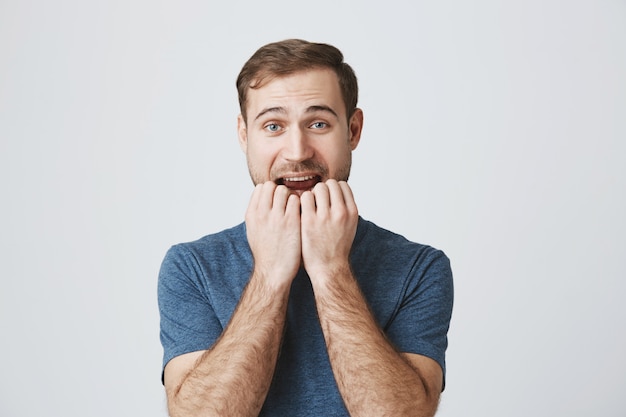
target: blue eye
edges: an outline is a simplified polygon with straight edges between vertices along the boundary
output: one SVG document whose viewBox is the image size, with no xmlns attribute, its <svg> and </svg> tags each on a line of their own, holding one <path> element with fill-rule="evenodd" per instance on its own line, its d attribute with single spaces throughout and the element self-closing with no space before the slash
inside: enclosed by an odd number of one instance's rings
<svg viewBox="0 0 626 417">
<path fill-rule="evenodd" d="M 272 123 L 265 126 L 265 129 L 271 132 L 277 132 L 279 129 L 280 128 L 278 124 Z"/>
<path fill-rule="evenodd" d="M 327 127 L 327 123 L 323 122 L 316 122 L 311 125 L 311 127 L 315 129 L 321 129 Z"/>
</svg>

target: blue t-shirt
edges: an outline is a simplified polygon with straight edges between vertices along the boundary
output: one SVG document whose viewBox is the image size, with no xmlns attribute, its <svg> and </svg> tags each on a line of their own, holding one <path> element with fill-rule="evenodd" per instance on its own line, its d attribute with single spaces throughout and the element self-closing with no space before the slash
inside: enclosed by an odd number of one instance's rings
<svg viewBox="0 0 626 417">
<path fill-rule="evenodd" d="M 398 351 L 424 355 L 437 361 L 445 372 L 445 354 L 453 301 L 452 275 L 449 261 L 444 253 L 431 247 L 411 242 L 360 217 L 351 255 L 351 266 L 361 289 L 378 323 Z M 166 255 L 160 270 L 158 289 L 161 320 L 161 341 L 164 349 L 163 368 L 172 358 L 185 353 L 209 349 L 216 341 L 229 322 L 252 272 L 253 260 L 246 236 L 245 223 L 192 242 L 173 246 Z M 301 268 L 293 282 L 289 298 L 285 332 L 272 383 L 260 416 L 348 416 L 333 375 L 317 313 L 313 292 L 307 273 Z"/>
</svg>

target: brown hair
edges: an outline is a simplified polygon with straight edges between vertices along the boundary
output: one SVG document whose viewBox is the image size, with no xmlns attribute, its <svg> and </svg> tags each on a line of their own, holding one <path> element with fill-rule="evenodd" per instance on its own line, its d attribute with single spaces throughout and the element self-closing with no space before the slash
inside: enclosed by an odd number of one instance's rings
<svg viewBox="0 0 626 417">
<path fill-rule="evenodd" d="M 254 89 L 262 87 L 266 83 L 277 77 L 286 76 L 301 71 L 319 68 L 328 68 L 334 71 L 337 75 L 346 110 L 346 114 L 349 120 L 356 108 L 358 97 L 358 85 L 356 76 L 352 68 L 343 61 L 343 55 L 340 50 L 330 44 L 314 43 L 298 39 L 289 39 L 268 44 L 258 49 L 244 65 L 238 76 L 236 83 L 241 113 L 245 121 L 247 120 L 246 109 L 248 88 Z"/>
</svg>

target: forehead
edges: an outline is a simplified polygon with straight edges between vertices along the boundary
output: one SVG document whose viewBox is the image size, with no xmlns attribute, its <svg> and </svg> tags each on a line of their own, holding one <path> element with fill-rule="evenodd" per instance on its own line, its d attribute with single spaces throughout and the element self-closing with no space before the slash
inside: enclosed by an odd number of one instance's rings
<svg viewBox="0 0 626 417">
<path fill-rule="evenodd" d="M 248 98 L 246 108 L 248 117 L 254 119 L 263 109 L 279 107 L 291 112 L 296 112 L 312 105 L 324 105 L 330 107 L 339 115 L 345 114 L 345 108 L 337 75 L 331 69 L 312 69 L 280 77 L 276 77 L 263 84 L 260 88 L 248 89 Z"/>
</svg>

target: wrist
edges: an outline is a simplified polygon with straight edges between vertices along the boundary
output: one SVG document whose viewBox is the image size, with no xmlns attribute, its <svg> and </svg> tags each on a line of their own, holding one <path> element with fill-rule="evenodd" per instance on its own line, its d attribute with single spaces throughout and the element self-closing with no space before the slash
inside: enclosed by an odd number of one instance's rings
<svg viewBox="0 0 626 417">
<path fill-rule="evenodd" d="M 296 275 L 284 272 L 267 270 L 255 267 L 253 270 L 250 280 L 250 285 L 254 286 L 256 290 L 262 293 L 268 293 L 274 296 L 284 294 L 289 292 L 291 284 Z"/>
<path fill-rule="evenodd" d="M 313 287 L 319 290 L 335 285 L 339 285 L 344 282 L 354 279 L 349 261 L 343 261 L 341 262 L 326 263 L 313 267 L 307 269 L 307 272 L 310 278 Z"/>
</svg>

